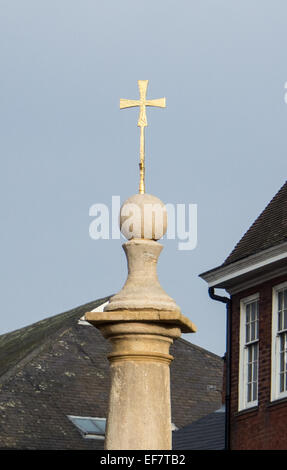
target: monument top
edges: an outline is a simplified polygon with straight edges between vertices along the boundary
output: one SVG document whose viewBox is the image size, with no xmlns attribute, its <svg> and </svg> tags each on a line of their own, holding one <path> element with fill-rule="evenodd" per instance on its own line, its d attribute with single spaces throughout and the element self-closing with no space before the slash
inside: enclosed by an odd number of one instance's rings
<svg viewBox="0 0 287 470">
<path fill-rule="evenodd" d="M 124 99 L 120 99 L 120 109 L 139 106 L 140 111 L 138 121 L 138 127 L 140 127 L 140 161 L 139 165 L 140 169 L 140 176 L 139 193 L 144 195 L 145 191 L 145 142 L 144 129 L 147 125 L 146 106 L 160 107 L 162 108 L 166 107 L 166 98 L 154 99 L 150 100 L 146 99 L 146 95 L 148 83 L 148 80 L 138 80 L 138 83 L 140 98 L 139 100 Z"/>
</svg>

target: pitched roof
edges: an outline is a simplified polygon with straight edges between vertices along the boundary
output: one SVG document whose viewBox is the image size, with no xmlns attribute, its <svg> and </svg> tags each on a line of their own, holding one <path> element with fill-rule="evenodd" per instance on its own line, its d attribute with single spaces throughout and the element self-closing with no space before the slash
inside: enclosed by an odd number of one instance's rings
<svg viewBox="0 0 287 470">
<path fill-rule="evenodd" d="M 224 262 L 222 266 L 228 265 L 241 259 L 277 245 L 286 241 L 287 239 L 287 180 L 284 184 L 244 235 Z"/>
<path fill-rule="evenodd" d="M 94 309 L 109 299 L 109 297 L 105 297 L 85 304 L 81 306 L 60 314 L 45 319 L 25 327 L 0 336 L 0 378 L 23 359 L 28 357 L 31 352 L 36 352 L 47 343 L 48 339 L 63 328 L 67 327 L 82 316 L 89 310 Z"/>
<path fill-rule="evenodd" d="M 212 413 L 173 433 L 173 450 L 223 450 L 225 447 L 225 413 L 223 407 L 217 411 Z"/>
<path fill-rule="evenodd" d="M 87 312 L 108 300 L 104 298 L 84 305 L 13 332 L 0 336 L 0 449 L 103 449 L 103 441 L 84 438 L 67 416 L 106 418 L 110 379 L 107 355 L 111 344 L 104 339 L 99 330 L 89 325 L 79 324 L 79 319 Z M 182 339 L 177 339 L 170 349 L 175 358 L 171 366 L 172 421 L 177 427 L 181 427 L 219 408 L 221 401 L 222 370 L 223 364 L 222 358 Z"/>
<path fill-rule="evenodd" d="M 108 346 L 98 330 L 92 327 L 85 327 L 78 325 L 78 321 L 86 311 L 95 308 L 106 300 L 106 298 L 94 301 L 59 315 L 54 316 L 13 332 L 0 336 L 1 375 L 0 380 L 0 449 L 102 449 L 102 441 L 84 439 L 79 432 L 66 416 L 70 415 L 105 417 L 107 408 L 109 379 L 108 364 L 106 353 Z"/>
</svg>

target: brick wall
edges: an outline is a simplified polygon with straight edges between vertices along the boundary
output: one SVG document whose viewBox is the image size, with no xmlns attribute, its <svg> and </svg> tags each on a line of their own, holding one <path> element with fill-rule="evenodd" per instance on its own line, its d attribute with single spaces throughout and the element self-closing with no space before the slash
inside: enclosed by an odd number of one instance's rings
<svg viewBox="0 0 287 470">
<path fill-rule="evenodd" d="M 287 276 L 285 275 L 246 290 L 232 296 L 232 341 L 231 364 L 231 414 L 230 418 L 231 430 L 231 450 L 258 449 L 287 449 L 287 399 L 270 403 L 271 361 L 271 344 L 272 322 L 271 314 L 272 310 L 272 288 L 277 285 L 287 280 Z M 255 293 L 259 293 L 259 363 L 258 406 L 250 409 L 238 412 L 239 343 L 240 327 L 240 300 Z"/>
</svg>

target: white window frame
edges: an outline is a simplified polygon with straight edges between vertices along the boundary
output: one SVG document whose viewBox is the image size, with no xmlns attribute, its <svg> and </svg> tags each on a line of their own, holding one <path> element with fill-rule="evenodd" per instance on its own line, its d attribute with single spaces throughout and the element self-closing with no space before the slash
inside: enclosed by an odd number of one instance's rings
<svg viewBox="0 0 287 470">
<path fill-rule="evenodd" d="M 240 327 L 239 350 L 239 370 L 238 393 L 238 409 L 239 411 L 253 407 L 258 405 L 258 394 L 259 372 L 259 305 L 258 308 L 258 333 L 257 338 L 251 341 L 246 342 L 246 308 L 247 304 L 254 302 L 259 301 L 259 293 L 257 293 L 252 295 L 245 298 L 241 299 L 240 304 Z M 248 372 L 247 357 L 248 351 L 252 346 L 258 344 L 257 351 L 257 400 L 247 401 Z"/>
<path fill-rule="evenodd" d="M 88 420 L 98 422 L 96 421 L 101 421 L 106 423 L 106 418 L 88 417 L 85 416 L 67 415 L 68 419 L 70 420 L 80 433 L 84 439 L 89 439 L 104 440 L 105 438 L 105 434 L 87 431 L 84 431 L 84 429 L 81 425 L 77 423 L 77 420 Z"/>
<path fill-rule="evenodd" d="M 287 329 L 278 331 L 278 293 L 283 290 L 287 289 L 287 282 L 285 282 L 280 284 L 273 287 L 272 310 L 272 333 L 271 356 L 271 401 L 272 401 L 287 397 L 287 389 L 280 393 L 280 337 L 285 334 L 287 335 Z"/>
</svg>

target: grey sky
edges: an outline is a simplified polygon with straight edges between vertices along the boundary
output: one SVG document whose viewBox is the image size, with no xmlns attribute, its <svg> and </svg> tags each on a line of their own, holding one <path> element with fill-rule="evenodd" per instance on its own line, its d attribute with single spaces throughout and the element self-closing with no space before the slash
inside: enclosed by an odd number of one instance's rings
<svg viewBox="0 0 287 470">
<path fill-rule="evenodd" d="M 196 203 L 198 207 L 198 247 L 190 252 L 177 250 L 178 240 L 165 240 L 158 271 L 161 284 L 198 328 L 198 333 L 189 336 L 189 340 L 218 354 L 225 352 L 225 306 L 208 299 L 207 287 L 197 274 L 221 264 L 238 240 L 285 181 L 287 141 L 287 106 L 284 101 L 284 85 L 287 80 L 286 38 L 287 3 L 279 0 L 200 0 L 91 1 L 57 0 L 0 0 L 0 80 L 1 218 L 1 301 L 2 311 L 0 333 L 10 331 L 100 297 L 120 291 L 126 277 L 126 263 L 120 240 L 92 240 L 89 236 L 89 207 L 96 203 L 111 204 L 111 195 L 120 195 L 122 201 L 137 192 L 139 131 L 136 125 L 138 110 L 119 110 L 119 98 L 138 98 L 137 79 L 149 79 L 148 98 L 167 97 L 167 109 L 148 109 L 146 189 L 167 203 Z"/>
</svg>

